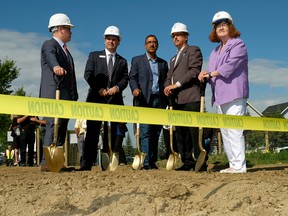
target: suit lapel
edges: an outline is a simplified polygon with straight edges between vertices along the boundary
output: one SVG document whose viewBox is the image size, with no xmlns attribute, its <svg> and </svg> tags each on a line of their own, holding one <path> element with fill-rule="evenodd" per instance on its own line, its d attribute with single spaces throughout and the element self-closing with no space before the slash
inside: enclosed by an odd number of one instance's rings
<svg viewBox="0 0 288 216">
<path fill-rule="evenodd" d="M 63 47 L 61 47 L 61 46 L 54 38 L 50 39 L 53 40 L 53 41 L 56 45 L 60 51 L 60 52 L 62 56 L 64 60 L 65 58 L 65 64 L 70 67 L 73 73 L 74 69 L 74 64 L 72 56 L 69 51 L 69 49 L 67 54 L 70 56 L 71 62 L 71 64 L 68 59 L 70 57 L 68 57 L 63 49 Z"/>
<path fill-rule="evenodd" d="M 175 68 L 178 66 L 181 61 L 183 57 L 184 55 L 185 57 L 188 47 L 188 43 L 181 52 L 176 63 Z M 177 55 L 176 56 L 177 58 Z"/>
<path fill-rule="evenodd" d="M 175 63 L 177 55 L 173 56 L 170 62 L 170 70 L 174 71 L 175 67 Z"/>
<path fill-rule="evenodd" d="M 68 62 L 67 57 L 64 50 L 63 49 L 59 43 L 53 38 L 51 39 L 56 46 L 57 46 L 60 51 L 62 56 L 66 58 L 66 59 Z"/>
<path fill-rule="evenodd" d="M 107 60 L 107 56 L 105 50 L 103 50 L 99 55 L 99 58 L 102 63 L 106 69 L 105 72 L 106 76 L 109 77 L 108 70 Z M 100 56 L 103 56 L 103 58 L 101 57 Z"/>
<path fill-rule="evenodd" d="M 144 55 L 143 55 L 143 59 L 144 61 L 142 62 L 145 62 L 144 67 L 145 65 L 145 70 L 149 70 L 150 74 L 149 72 L 149 78 L 152 72 L 151 70 L 149 61 L 145 53 Z"/>
</svg>

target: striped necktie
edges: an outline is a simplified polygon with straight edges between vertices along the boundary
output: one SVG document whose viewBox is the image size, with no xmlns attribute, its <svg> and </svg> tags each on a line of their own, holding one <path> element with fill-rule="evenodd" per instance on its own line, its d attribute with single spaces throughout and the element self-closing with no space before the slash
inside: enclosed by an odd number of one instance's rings
<svg viewBox="0 0 288 216">
<path fill-rule="evenodd" d="M 113 54 L 109 54 L 108 69 L 109 82 L 110 81 L 111 81 L 112 74 L 113 70 Z"/>
</svg>

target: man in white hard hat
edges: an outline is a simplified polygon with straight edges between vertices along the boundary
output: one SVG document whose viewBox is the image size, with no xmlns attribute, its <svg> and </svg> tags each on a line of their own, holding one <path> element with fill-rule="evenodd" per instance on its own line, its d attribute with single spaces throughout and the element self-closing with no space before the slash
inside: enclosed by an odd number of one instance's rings
<svg viewBox="0 0 288 216">
<path fill-rule="evenodd" d="M 186 25 L 178 22 L 174 24 L 171 30 L 171 35 L 174 45 L 178 48 L 177 53 L 170 61 L 170 66 L 164 86 L 165 86 L 164 92 L 166 96 L 173 97 L 173 109 L 178 110 L 200 112 L 200 100 L 201 96 L 200 91 L 200 83 L 198 79 L 198 76 L 201 70 L 203 58 L 200 48 L 196 46 L 188 46 L 188 40 L 189 32 Z M 195 161 L 192 155 L 193 150 L 196 159 L 200 153 L 198 145 L 198 128 L 191 127 L 176 126 L 176 137 L 178 148 L 183 165 L 175 170 L 186 171 L 193 170 L 195 167 Z"/>
<path fill-rule="evenodd" d="M 42 98 L 50 98 L 55 99 L 57 85 L 59 86 L 60 92 L 60 99 L 74 101 L 78 100 L 78 95 L 76 83 L 74 62 L 71 54 L 68 50 L 66 45 L 71 39 L 72 33 L 70 29 L 74 27 L 71 23 L 69 18 L 65 14 L 57 13 L 50 17 L 48 28 L 52 34 L 52 38 L 44 42 L 41 49 L 41 73 L 40 96 Z M 46 131 L 44 141 L 44 146 L 48 146 L 53 143 L 54 133 L 54 118 L 46 118 Z M 58 121 L 59 126 L 58 129 L 58 146 L 64 145 L 68 123 L 69 119 L 63 119 L 59 118 Z M 44 160 L 41 169 L 44 171 L 48 171 Z"/>
<path fill-rule="evenodd" d="M 95 51 L 90 53 L 86 64 L 84 75 L 85 79 L 89 85 L 88 95 L 86 100 L 87 102 L 98 103 L 111 104 L 124 105 L 123 96 L 123 90 L 127 87 L 129 78 L 128 73 L 128 67 L 127 60 L 125 59 L 116 52 L 122 38 L 118 27 L 114 26 L 109 26 L 104 33 L 104 37 L 105 49 L 101 51 Z M 80 171 L 91 170 L 92 166 L 96 159 L 97 151 L 97 145 L 102 122 L 98 121 L 87 120 L 87 126 L 86 137 L 83 152 L 83 161 L 79 170 Z M 117 127 L 118 123 L 112 121 L 111 125 L 112 143 L 112 150 L 115 151 L 115 143 L 117 132 Z M 104 124 L 104 129 L 103 152 L 108 152 L 108 146 L 107 123 Z"/>
<path fill-rule="evenodd" d="M 134 97 L 134 105 L 137 106 L 155 108 L 163 108 L 165 109 L 168 104 L 167 98 L 164 94 L 164 82 L 166 78 L 168 70 L 168 64 L 165 60 L 161 58 L 156 54 L 158 47 L 158 38 L 154 35 L 148 35 L 145 39 L 145 44 L 146 52 L 143 54 L 132 58 L 131 66 L 131 70 L 129 74 L 130 79 L 129 83 L 132 93 Z M 146 153 L 146 155 L 142 169 L 144 170 L 155 169 L 159 169 L 156 165 L 158 157 L 158 143 L 160 134 L 162 129 L 162 125 L 140 124 L 140 135 L 142 151 Z"/>
</svg>

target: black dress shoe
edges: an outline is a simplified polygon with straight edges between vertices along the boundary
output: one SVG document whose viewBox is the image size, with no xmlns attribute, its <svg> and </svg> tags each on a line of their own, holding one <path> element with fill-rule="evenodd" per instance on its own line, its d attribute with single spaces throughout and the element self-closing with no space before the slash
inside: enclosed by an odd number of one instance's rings
<svg viewBox="0 0 288 216">
<path fill-rule="evenodd" d="M 174 170 L 179 171 L 188 171 L 193 170 L 193 167 L 186 165 L 182 165 L 182 166 Z"/>
<path fill-rule="evenodd" d="M 75 171 L 75 168 L 73 167 L 67 167 L 63 166 L 60 170 L 60 172 L 71 172 Z"/>
<path fill-rule="evenodd" d="M 200 167 L 199 172 L 206 172 L 208 167 L 207 164 L 203 164 L 201 168 Z"/>
<path fill-rule="evenodd" d="M 75 169 L 75 171 L 91 171 L 92 167 L 88 166 L 83 166 L 78 169 Z"/>
<path fill-rule="evenodd" d="M 23 167 L 27 166 L 26 165 L 26 164 L 21 162 L 17 164 L 20 166 Z"/>
<path fill-rule="evenodd" d="M 151 168 L 149 167 L 151 166 L 145 165 L 140 169 L 143 170 L 149 170 Z"/>
<path fill-rule="evenodd" d="M 160 169 L 155 165 L 157 164 L 153 164 L 149 165 L 150 169 Z"/>
<path fill-rule="evenodd" d="M 67 167 L 63 166 L 59 171 L 60 172 L 72 172 L 76 169 L 73 167 Z M 51 172 L 51 170 L 46 166 L 41 166 L 41 172 Z"/>
</svg>

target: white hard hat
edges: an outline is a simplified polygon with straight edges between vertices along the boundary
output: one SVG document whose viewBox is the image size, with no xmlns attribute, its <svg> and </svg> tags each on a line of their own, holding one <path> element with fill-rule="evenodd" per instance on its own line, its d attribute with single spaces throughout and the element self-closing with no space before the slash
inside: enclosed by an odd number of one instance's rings
<svg viewBox="0 0 288 216">
<path fill-rule="evenodd" d="M 171 34 L 179 32 L 184 32 L 188 34 L 189 36 L 189 32 L 187 26 L 185 24 L 178 22 L 176 23 L 172 26 L 171 33 L 169 34 L 173 35 Z"/>
<path fill-rule="evenodd" d="M 224 11 L 220 11 L 216 13 L 213 17 L 212 21 L 212 25 L 213 25 L 218 22 L 224 20 L 229 20 L 233 25 L 233 20 L 230 14 Z"/>
<path fill-rule="evenodd" d="M 67 15 L 66 15 L 62 13 L 59 13 L 52 15 L 50 18 L 48 27 L 49 31 L 52 27 L 61 26 L 70 26 L 71 28 L 75 26 L 71 24 L 70 20 Z"/>
<path fill-rule="evenodd" d="M 119 40 L 123 39 L 122 38 L 122 36 L 121 36 L 119 28 L 115 26 L 110 26 L 108 27 L 107 27 L 104 33 L 104 37 L 110 35 L 119 37 Z"/>
</svg>

